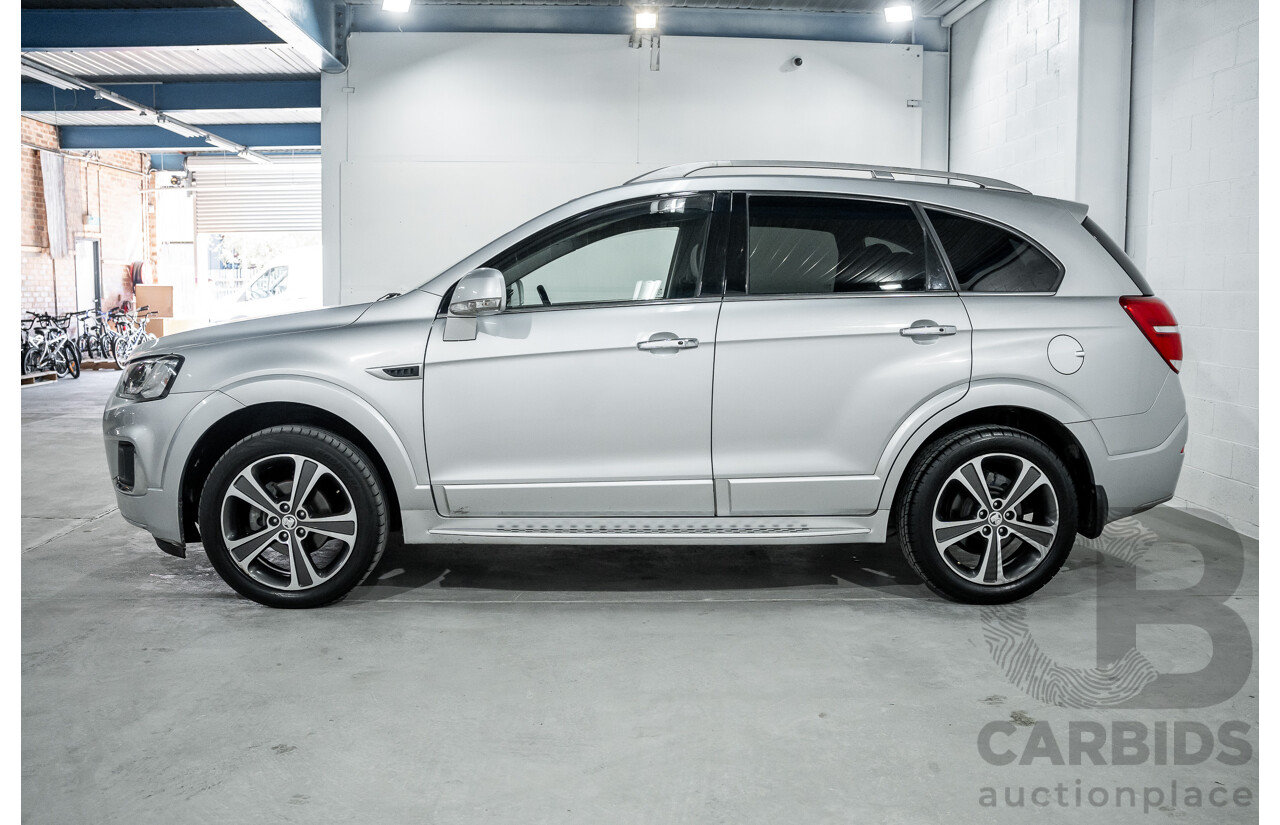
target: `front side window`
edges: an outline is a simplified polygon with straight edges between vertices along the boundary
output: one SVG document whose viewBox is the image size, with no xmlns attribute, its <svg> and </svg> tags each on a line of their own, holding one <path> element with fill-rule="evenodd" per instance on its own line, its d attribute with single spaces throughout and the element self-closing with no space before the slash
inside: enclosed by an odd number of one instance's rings
<svg viewBox="0 0 1280 825">
<path fill-rule="evenodd" d="M 944 270 L 914 211 L 908 205 L 836 198 L 752 195 L 748 203 L 748 292 L 752 295 L 915 292 L 951 288 Z"/>
<path fill-rule="evenodd" d="M 660 300 L 697 297 L 701 283 L 710 221 L 712 196 L 708 194 L 665 198 L 619 205 L 554 227 L 502 255 L 489 264 L 503 272 L 508 284 L 508 306 L 512 308 Z"/>
<path fill-rule="evenodd" d="M 926 209 L 927 214 L 951 263 L 961 290 L 973 292 L 1054 292 L 1063 274 L 1057 264 L 1027 240 L 992 224 L 941 211 Z"/>
</svg>

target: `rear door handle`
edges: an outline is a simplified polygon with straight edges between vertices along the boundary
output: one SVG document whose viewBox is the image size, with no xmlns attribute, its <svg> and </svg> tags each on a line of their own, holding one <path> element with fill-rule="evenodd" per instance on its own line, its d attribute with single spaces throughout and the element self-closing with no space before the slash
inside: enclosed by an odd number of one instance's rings
<svg viewBox="0 0 1280 825">
<path fill-rule="evenodd" d="M 916 338 L 921 337 L 931 337 L 955 335 L 958 329 L 953 325 L 940 325 L 929 322 L 918 322 L 912 326 L 900 329 L 900 334 L 903 336 Z"/>
<path fill-rule="evenodd" d="M 680 350 L 696 348 L 700 341 L 696 338 L 685 338 L 677 337 L 671 333 L 658 333 L 646 340 L 637 343 L 637 349 L 645 351 L 668 350 Z"/>
</svg>

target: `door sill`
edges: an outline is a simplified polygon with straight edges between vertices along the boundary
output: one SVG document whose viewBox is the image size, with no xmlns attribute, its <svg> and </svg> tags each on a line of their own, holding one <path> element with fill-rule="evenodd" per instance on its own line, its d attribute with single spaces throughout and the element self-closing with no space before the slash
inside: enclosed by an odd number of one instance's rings
<svg viewBox="0 0 1280 825">
<path fill-rule="evenodd" d="M 651 544 L 843 543 L 883 541 L 887 524 L 887 512 L 860 517 L 797 517 L 751 518 L 700 517 L 602 518 L 444 518 L 426 511 L 401 512 L 406 543 L 478 542 L 484 543 L 601 544 L 619 543 Z"/>
</svg>

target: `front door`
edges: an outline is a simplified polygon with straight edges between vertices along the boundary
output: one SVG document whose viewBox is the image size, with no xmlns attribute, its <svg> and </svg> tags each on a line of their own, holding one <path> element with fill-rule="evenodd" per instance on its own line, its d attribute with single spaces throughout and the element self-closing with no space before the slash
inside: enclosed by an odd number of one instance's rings
<svg viewBox="0 0 1280 825">
<path fill-rule="evenodd" d="M 719 322 L 714 387 L 713 454 L 720 515 L 864 515 L 875 511 L 884 483 L 877 466 L 898 426 L 926 403 L 964 395 L 970 376 L 971 329 L 967 314 L 914 207 L 907 204 L 833 197 L 806 197 L 762 194 L 746 197 L 746 242 L 733 266 Z M 740 194 L 734 200 L 734 220 L 744 220 Z"/>
<path fill-rule="evenodd" d="M 489 265 L 502 271 L 508 283 L 508 308 L 500 314 L 479 317 L 475 340 L 445 341 L 446 317 L 437 318 L 429 340 L 424 373 L 424 407 L 428 460 L 438 511 L 444 516 L 709 516 L 715 513 L 711 465 L 711 389 L 719 295 L 702 295 L 703 270 L 710 233 L 711 195 L 635 201 L 576 218 L 546 230 L 496 257 Z"/>
</svg>

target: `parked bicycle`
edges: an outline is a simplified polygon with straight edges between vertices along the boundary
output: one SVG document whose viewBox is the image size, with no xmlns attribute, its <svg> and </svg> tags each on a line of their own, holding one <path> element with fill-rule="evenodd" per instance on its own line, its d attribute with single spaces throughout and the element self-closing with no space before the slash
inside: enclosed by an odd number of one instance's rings
<svg viewBox="0 0 1280 825">
<path fill-rule="evenodd" d="M 118 309 L 107 313 L 114 326 L 117 336 L 111 344 L 111 353 L 117 365 L 123 368 L 133 350 L 142 343 L 157 340 L 157 336 L 146 330 L 146 318 L 150 315 L 149 306 L 144 306 L 132 311 Z"/>
<path fill-rule="evenodd" d="M 24 373 L 51 370 L 61 377 L 68 375 L 73 378 L 78 378 L 81 372 L 80 355 L 68 332 L 71 315 L 56 316 L 28 311 L 32 318 L 30 327 L 26 329 L 22 367 Z"/>
<path fill-rule="evenodd" d="M 109 326 L 107 313 L 96 307 L 70 314 L 76 319 L 78 332 L 74 339 L 75 343 L 83 358 L 112 358 L 112 346 L 117 335 Z"/>
</svg>

